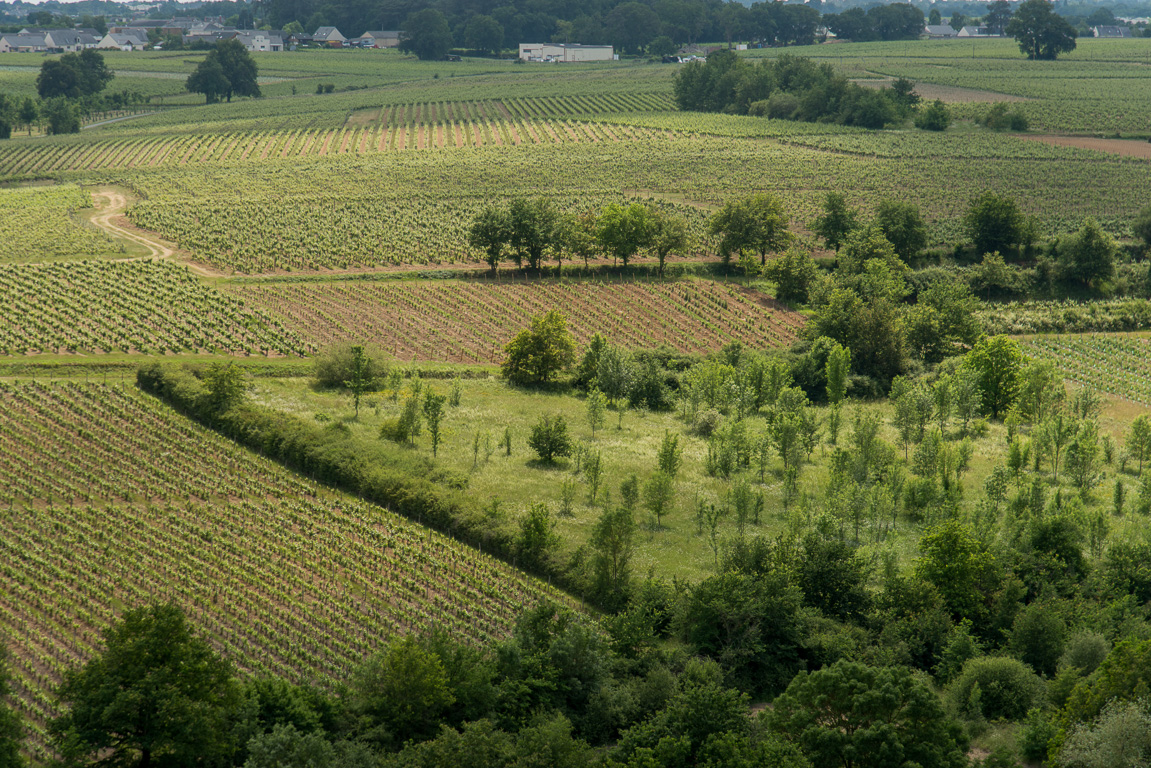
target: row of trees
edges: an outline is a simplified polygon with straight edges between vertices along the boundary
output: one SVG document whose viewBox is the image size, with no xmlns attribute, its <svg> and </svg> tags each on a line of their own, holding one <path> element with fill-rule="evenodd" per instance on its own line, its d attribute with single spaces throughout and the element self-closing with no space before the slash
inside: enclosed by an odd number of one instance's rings
<svg viewBox="0 0 1151 768">
<path fill-rule="evenodd" d="M 564 258 L 582 258 L 585 262 L 601 253 L 608 254 L 625 268 L 639 252 L 648 251 L 659 260 L 659 271 L 662 276 L 667 256 L 673 253 L 683 253 L 690 247 L 687 224 L 683 217 L 652 203 L 609 204 L 599 213 L 590 210 L 579 214 L 562 214 L 548 198 L 527 199 L 515 197 L 506 208 L 490 204 L 476 216 L 468 232 L 469 245 L 482 251 L 493 272 L 504 259 L 511 258 L 518 267 L 540 270 L 546 257 L 554 258 L 561 269 Z"/>
</svg>

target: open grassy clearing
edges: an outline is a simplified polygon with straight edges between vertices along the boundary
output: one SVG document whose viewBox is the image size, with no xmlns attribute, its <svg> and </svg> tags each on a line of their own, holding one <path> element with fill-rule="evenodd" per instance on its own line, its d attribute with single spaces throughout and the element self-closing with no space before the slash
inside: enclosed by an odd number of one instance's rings
<svg viewBox="0 0 1151 768">
<path fill-rule="evenodd" d="M 634 349 L 666 346 L 681 352 L 709 352 L 736 341 L 754 348 L 772 348 L 791 344 L 804 319 L 757 291 L 705 280 L 639 281 L 634 280 L 557 282 L 549 281 L 468 281 L 464 280 L 239 284 L 234 290 L 246 305 L 280 319 L 288 332 L 319 348 L 335 342 L 370 339 L 400 360 L 429 360 L 475 363 L 498 363 L 504 358 L 504 345 L 533 317 L 554 308 L 564 313 L 577 340 L 583 345 L 598 331 L 615 343 Z"/>
<path fill-rule="evenodd" d="M 565 598 L 503 564 L 373 506 L 328 494 L 187 420 L 134 388 L 75 383 L 0 384 L 0 453 L 6 485 L 0 516 L 5 533 L 0 542 L 0 638 L 10 650 L 16 704 L 32 728 L 31 754 L 45 760 L 45 722 L 58 712 L 50 694 L 65 669 L 88 659 L 98 646 L 100 631 L 126 608 L 171 600 L 178 604 L 242 670 L 310 682 L 347 678 L 348 670 L 395 634 L 437 626 L 471 642 L 484 643 L 506 636 L 518 611 L 544 597 Z"/>
<path fill-rule="evenodd" d="M 887 556 L 906 564 L 914 557 L 920 531 L 935 521 L 929 508 L 922 519 L 911 519 L 889 500 L 863 498 L 859 518 L 848 518 L 825 496 L 834 448 L 826 443 L 826 429 L 800 476 L 798 500 L 785 508 L 781 464 L 772 451 L 761 482 L 757 460 L 730 480 L 707 474 L 708 440 L 693 433 L 677 413 L 625 412 L 617 429 L 617 413 L 608 411 L 606 424 L 592 437 L 583 396 L 522 391 L 494 378 L 458 381 L 424 379 L 419 385 L 447 395 L 453 386 L 460 387 L 460 406 L 448 410 L 438 463 L 469 476 L 468 493 L 489 504 L 496 502 L 492 525 L 513 528 L 532 503 L 547 503 L 562 539 L 562 561 L 587 542 L 605 502 L 605 491 L 618 504 L 620 484 L 634 473 L 643 485 L 656 469 L 656 453 L 666 432 L 678 435 L 684 458 L 672 509 L 657 530 L 642 503 L 636 517 L 642 524 L 633 565 L 635 572 L 693 580 L 713 572 L 715 563 L 710 537 L 695 517 L 697 502 L 727 503 L 735 480 L 745 479 L 754 493 L 764 495 L 764 506 L 758 524 L 748 523 L 746 535 L 802 534 L 825 514 L 878 565 Z M 306 379 L 260 379 L 252 396 L 260 403 L 295 414 L 336 421 L 367 437 L 374 437 L 385 420 L 396 417 L 412 385 L 408 379 L 394 402 L 390 390 L 368 395 L 356 419 L 348 395 L 314 390 Z M 590 504 L 588 473 L 577 470 L 577 459 L 563 459 L 553 466 L 541 465 L 525 441 L 538 417 L 557 414 L 566 417 L 573 440 L 602 456 L 604 474 L 597 503 Z M 972 514 L 983 497 L 983 485 L 992 468 L 1007 459 L 1005 427 L 992 423 L 984 437 L 974 438 L 971 465 L 962 478 L 964 514 Z M 838 445 L 850 451 L 852 426 L 857 414 L 876 414 L 882 421 L 879 437 L 893 446 L 903 458 L 888 401 L 847 404 Z M 1110 400 L 1100 419 L 1100 431 L 1120 445 L 1131 419 L 1146 408 L 1121 400 Z M 1116 469 L 1110 465 L 1089 498 L 1089 508 L 1106 508 Z M 716 541 L 721 545 L 739 537 L 738 521 L 730 511 L 719 523 Z M 743 422 L 755 446 L 767 427 L 763 417 L 753 416 Z M 1127 517 L 1111 521 L 1116 535 L 1139 522 Z M 506 427 L 512 434 L 512 456 L 498 447 Z M 565 482 L 570 485 L 571 515 L 562 514 Z M 431 454 L 426 431 L 412 450 Z M 825 428 L 829 408 L 817 407 L 816 414 Z M 957 423 L 948 426 L 948 438 L 959 439 Z M 1125 476 L 1134 495 L 1137 479 Z M 1069 499 L 1075 494 L 1064 481 L 1063 491 Z"/>
</svg>

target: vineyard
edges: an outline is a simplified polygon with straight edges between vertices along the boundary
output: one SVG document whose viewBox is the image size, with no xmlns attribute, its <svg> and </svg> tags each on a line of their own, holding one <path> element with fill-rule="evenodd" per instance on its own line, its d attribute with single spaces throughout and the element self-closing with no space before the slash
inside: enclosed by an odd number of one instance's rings
<svg viewBox="0 0 1151 768">
<path fill-rule="evenodd" d="M 236 354 L 290 354 L 303 352 L 304 344 L 265 315 L 246 308 L 241 300 L 216 290 L 195 278 L 186 268 L 161 261 L 105 262 L 82 261 L 66 263 L 0 266 L 0 354 L 69 353 L 129 353 L 224 352 Z"/>
<path fill-rule="evenodd" d="M 91 194 L 75 185 L 0 188 L 0 262 L 13 262 L 91 256 L 118 255 L 123 253 L 123 247 L 95 228 L 82 224 L 76 215 L 79 210 L 93 207 Z"/>
<path fill-rule="evenodd" d="M 1151 338 L 1145 335 L 1113 334 L 1040 336 L 1028 339 L 1023 343 L 1024 351 L 1030 356 L 1051 361 L 1065 378 L 1096 389 L 1115 394 L 1127 399 L 1151 405 Z"/>
<path fill-rule="evenodd" d="M 248 303 L 281 318 L 292 332 L 320 346 L 336 341 L 371 339 L 399 359 L 492 363 L 502 361 L 504 345 L 536 315 L 555 308 L 564 312 L 578 344 L 583 345 L 597 332 L 628 348 L 653 348 L 665 345 L 683 352 L 710 352 L 736 341 L 754 348 L 781 347 L 793 341 L 804 320 L 757 292 L 721 283 L 698 280 L 670 282 L 529 282 L 407 281 L 253 284 L 237 291 Z"/>
<path fill-rule="evenodd" d="M 88 658 L 99 644 L 99 631 L 126 608 L 163 601 L 182 604 L 194 624 L 243 670 L 314 682 L 346 677 L 351 668 L 394 634 L 437 626 L 476 643 L 506 636 L 519 609 L 554 593 L 494 560 L 370 505 L 325 495 L 282 470 L 193 425 L 137 390 L 96 384 L 0 384 L 0 460 L 11 489 L 0 509 L 5 534 L 0 540 L 0 639 L 11 651 L 16 706 L 32 727 L 31 756 L 45 760 L 45 723 L 56 711 L 51 694 L 64 670 Z"/>
</svg>

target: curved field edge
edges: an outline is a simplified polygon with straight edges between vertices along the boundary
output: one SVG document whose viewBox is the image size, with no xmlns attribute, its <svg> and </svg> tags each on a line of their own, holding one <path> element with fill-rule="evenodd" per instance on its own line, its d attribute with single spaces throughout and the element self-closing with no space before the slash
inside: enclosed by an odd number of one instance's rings
<svg viewBox="0 0 1151 768">
<path fill-rule="evenodd" d="M 0 459 L 3 475 L 10 480 L 0 512 L 0 639 L 10 650 L 15 705 L 31 726 L 30 753 L 36 759 L 48 758 L 44 724 L 58 712 L 51 695 L 64 670 L 93 656 L 101 630 L 126 608 L 161 601 L 177 602 L 189 612 L 192 622 L 242 670 L 318 682 L 341 677 L 392 635 L 440 626 L 474 643 L 505 637 L 521 609 L 544 598 L 571 602 L 559 592 L 467 546 L 408 521 L 380 507 L 324 491 L 184 418 L 136 388 L 74 383 L 11 383 L 0 386 Z M 133 481 L 141 470 L 149 473 L 146 484 Z"/>
</svg>

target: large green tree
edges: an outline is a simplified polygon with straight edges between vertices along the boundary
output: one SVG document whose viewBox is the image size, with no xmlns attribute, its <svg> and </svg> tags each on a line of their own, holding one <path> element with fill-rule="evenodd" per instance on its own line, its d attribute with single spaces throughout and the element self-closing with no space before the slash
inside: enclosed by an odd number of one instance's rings
<svg viewBox="0 0 1151 768">
<path fill-rule="evenodd" d="M 834 249 L 837 253 L 846 240 L 847 236 L 858 226 L 858 215 L 856 211 L 848 206 L 844 194 L 836 192 L 828 192 L 825 198 L 823 206 L 823 213 L 812 222 L 810 226 L 811 230 L 823 239 L 827 247 Z"/>
<path fill-rule="evenodd" d="M 438 9 L 426 8 L 409 15 L 402 26 L 402 34 L 399 47 L 402 51 L 415 54 L 420 60 L 440 60 L 447 54 L 453 43 L 451 31 L 447 18 Z"/>
<path fill-rule="evenodd" d="M 429 736 L 434 733 L 440 721 L 454 702 L 447 672 L 440 657 L 410 636 L 394 640 L 362 666 L 354 677 L 347 697 L 349 707 L 357 718 L 357 730 L 360 737 L 377 744 L 399 746 L 408 740 Z"/>
<path fill-rule="evenodd" d="M 927 245 L 927 226 L 915 204 L 889 200 L 884 200 L 877 205 L 875 222 L 901 259 L 906 263 L 911 263 L 915 258 Z"/>
<path fill-rule="evenodd" d="M 974 371 L 977 375 L 984 411 L 997 418 L 1006 413 L 1018 396 L 1024 359 L 1017 343 L 1004 335 L 982 338 L 964 358 L 964 366 Z"/>
<path fill-rule="evenodd" d="M 208 765 L 224 756 L 231 748 L 227 718 L 238 701 L 238 690 L 230 663 L 218 656 L 205 640 L 195 635 L 180 608 L 168 604 L 129 610 L 104 633 L 104 650 L 81 668 L 66 671 L 57 696 L 67 711 L 49 725 L 55 746 L 67 765 L 84 765 L 95 761 L 110 767 L 165 765 L 177 766 Z"/>
<path fill-rule="evenodd" d="M 43 63 L 36 82 L 38 95 L 44 99 L 56 97 L 76 98 L 93 95 L 102 91 L 115 75 L 106 65 L 101 53 L 93 49 L 87 49 L 80 53 L 66 53 L 58 59 L 49 59 Z"/>
<path fill-rule="evenodd" d="M 601 214 L 598 229 L 598 240 L 603 250 L 621 262 L 626 268 L 634 255 L 651 244 L 651 231 L 649 219 L 649 208 L 639 203 L 632 203 L 626 206 L 614 203 L 608 205 Z"/>
<path fill-rule="evenodd" d="M 1031 60 L 1054 60 L 1061 53 L 1069 52 L 1075 49 L 1077 33 L 1074 27 L 1067 20 L 1055 13 L 1052 3 L 1048 0 L 1024 0 L 1006 26 L 1006 33 L 1016 39 L 1022 52 Z"/>
<path fill-rule="evenodd" d="M 481 14 L 471 17 L 464 29 L 465 44 L 471 49 L 498 55 L 503 46 L 504 38 L 504 29 L 497 20 L 490 16 Z"/>
<path fill-rule="evenodd" d="M 258 83 L 258 67 L 242 43 L 237 39 L 219 41 L 216 46 L 198 66 L 186 82 L 186 88 L 191 92 L 205 94 L 208 103 L 212 103 L 222 97 L 230 102 L 233 95 L 240 96 L 260 97 L 261 93 Z"/>
<path fill-rule="evenodd" d="M 568 328 L 564 316 L 556 310 L 551 310 L 545 314 L 532 319 L 530 328 L 522 330 L 505 348 L 507 356 L 502 366 L 503 374 L 515 384 L 526 385 L 545 383 L 574 363 L 574 340 Z"/>
<path fill-rule="evenodd" d="M 532 200 L 517 198 L 510 203 L 507 220 L 509 243 L 518 266 L 522 266 L 525 256 L 530 267 L 535 270 L 540 269 L 545 251 L 558 246 L 560 217 L 551 201 L 543 197 Z"/>
<path fill-rule="evenodd" d="M 1085 287 L 1097 287 L 1114 275 L 1117 246 L 1111 236 L 1105 232 L 1093 218 L 1088 218 L 1077 233 L 1061 244 L 1058 254 L 1058 262 L 1061 276 L 1065 281 L 1078 284 Z"/>
<path fill-rule="evenodd" d="M 709 221 L 709 233 L 720 237 L 720 251 L 726 255 L 735 253 L 741 256 L 746 250 L 760 255 L 761 265 L 766 264 L 766 254 L 781 250 L 794 239 L 788 228 L 788 219 L 778 198 L 770 194 L 762 193 L 726 203 Z"/>
<path fill-rule="evenodd" d="M 824 768 L 906 768 L 910 766 L 933 766 L 937 768 L 962 768 L 967 765 L 966 742 L 961 727 L 946 713 L 938 696 L 909 669 L 901 667 L 877 668 L 854 662 L 841 661 L 813 673 L 801 672 L 775 701 L 768 715 L 773 728 L 798 744 L 814 765 Z"/>
<path fill-rule="evenodd" d="M 982 255 L 997 252 L 1004 256 L 1015 253 L 1020 245 L 1024 243 L 1027 235 L 1028 222 L 1013 198 L 987 191 L 974 198 L 964 218 L 964 225 L 978 253 Z"/>
</svg>

